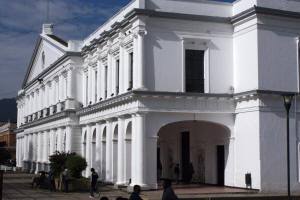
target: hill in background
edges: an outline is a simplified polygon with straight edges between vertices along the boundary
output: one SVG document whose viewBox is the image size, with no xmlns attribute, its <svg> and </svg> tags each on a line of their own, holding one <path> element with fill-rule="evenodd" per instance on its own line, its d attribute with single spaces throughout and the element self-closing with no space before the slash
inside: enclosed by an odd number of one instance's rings
<svg viewBox="0 0 300 200">
<path fill-rule="evenodd" d="M 9 120 L 12 122 L 16 122 L 17 120 L 17 106 L 15 97 L 10 99 L 1 99 L 0 102 L 0 122 L 3 121 L 5 122 Z"/>
</svg>

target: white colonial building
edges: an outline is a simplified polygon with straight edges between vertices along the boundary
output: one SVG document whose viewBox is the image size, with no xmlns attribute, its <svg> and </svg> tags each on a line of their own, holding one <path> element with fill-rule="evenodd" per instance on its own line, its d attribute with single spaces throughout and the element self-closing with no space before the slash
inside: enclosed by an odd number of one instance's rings
<svg viewBox="0 0 300 200">
<path fill-rule="evenodd" d="M 234 3 L 224 3 L 205 0 L 134 0 L 82 41 L 63 41 L 54 35 L 51 24 L 44 24 L 35 49 L 21 90 L 18 95 L 17 165 L 27 171 L 34 172 L 49 168 L 49 155 L 56 151 L 75 152 L 86 158 L 89 167 L 83 174 L 89 176 L 89 168 L 94 167 L 99 173 L 102 180 L 119 185 L 138 184 L 147 189 L 157 188 L 158 179 L 164 177 L 172 178 L 172 164 L 180 164 L 182 181 L 188 179 L 188 169 L 191 162 L 194 169 L 193 182 L 216 184 L 237 187 L 246 187 L 245 174 L 250 172 L 252 180 L 252 188 L 265 192 L 285 192 L 287 182 L 286 167 L 286 116 L 281 95 L 299 93 L 299 72 L 300 0 L 238 0 Z M 290 117 L 291 191 L 300 191 L 300 109 L 294 97 Z"/>
</svg>

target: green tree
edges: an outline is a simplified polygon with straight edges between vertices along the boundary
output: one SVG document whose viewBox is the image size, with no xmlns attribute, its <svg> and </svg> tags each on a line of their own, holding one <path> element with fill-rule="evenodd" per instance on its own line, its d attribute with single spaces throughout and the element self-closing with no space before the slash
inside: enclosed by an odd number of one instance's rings
<svg viewBox="0 0 300 200">
<path fill-rule="evenodd" d="M 70 153 L 60 152 L 56 151 L 55 154 L 54 154 L 49 157 L 50 163 L 50 167 L 53 168 L 55 175 L 55 176 L 59 176 L 62 172 L 66 166 L 66 162 L 69 156 L 76 155 L 76 153 Z"/>
<path fill-rule="evenodd" d="M 85 170 L 87 166 L 87 164 L 86 160 L 82 157 L 78 155 L 72 155 L 70 156 L 69 156 L 66 162 L 66 166 L 69 171 L 71 176 L 75 178 L 80 178 L 83 170 Z"/>
</svg>

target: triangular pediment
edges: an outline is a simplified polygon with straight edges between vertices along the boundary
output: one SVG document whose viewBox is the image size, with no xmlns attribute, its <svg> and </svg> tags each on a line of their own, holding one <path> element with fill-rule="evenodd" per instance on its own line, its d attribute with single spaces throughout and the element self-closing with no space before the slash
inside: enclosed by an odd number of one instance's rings
<svg viewBox="0 0 300 200">
<path fill-rule="evenodd" d="M 31 82 L 33 80 L 40 74 L 45 70 L 51 66 L 56 61 L 65 54 L 65 50 L 51 42 L 51 37 L 50 40 L 46 40 L 48 39 L 41 36 L 40 36 L 38 40 L 34 51 L 31 59 L 23 85 L 24 86 Z"/>
</svg>

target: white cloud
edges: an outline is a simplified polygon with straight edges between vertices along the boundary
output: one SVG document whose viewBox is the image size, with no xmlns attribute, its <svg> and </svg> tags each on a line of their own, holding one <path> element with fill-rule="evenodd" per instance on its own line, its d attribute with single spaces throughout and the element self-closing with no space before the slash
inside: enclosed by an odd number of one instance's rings
<svg viewBox="0 0 300 200">
<path fill-rule="evenodd" d="M 46 19 L 46 0 L 1 0 L 0 3 L 0 85 L 0 98 L 16 96 L 18 91 L 21 87 L 35 44 L 37 38 L 41 31 L 42 24 Z M 82 39 L 95 30 L 105 19 L 113 14 L 119 7 L 117 6 L 94 6 L 82 0 L 50 0 L 50 21 L 54 23 L 54 33 L 66 40 L 73 39 Z M 83 19 L 98 19 L 88 21 Z"/>
</svg>

